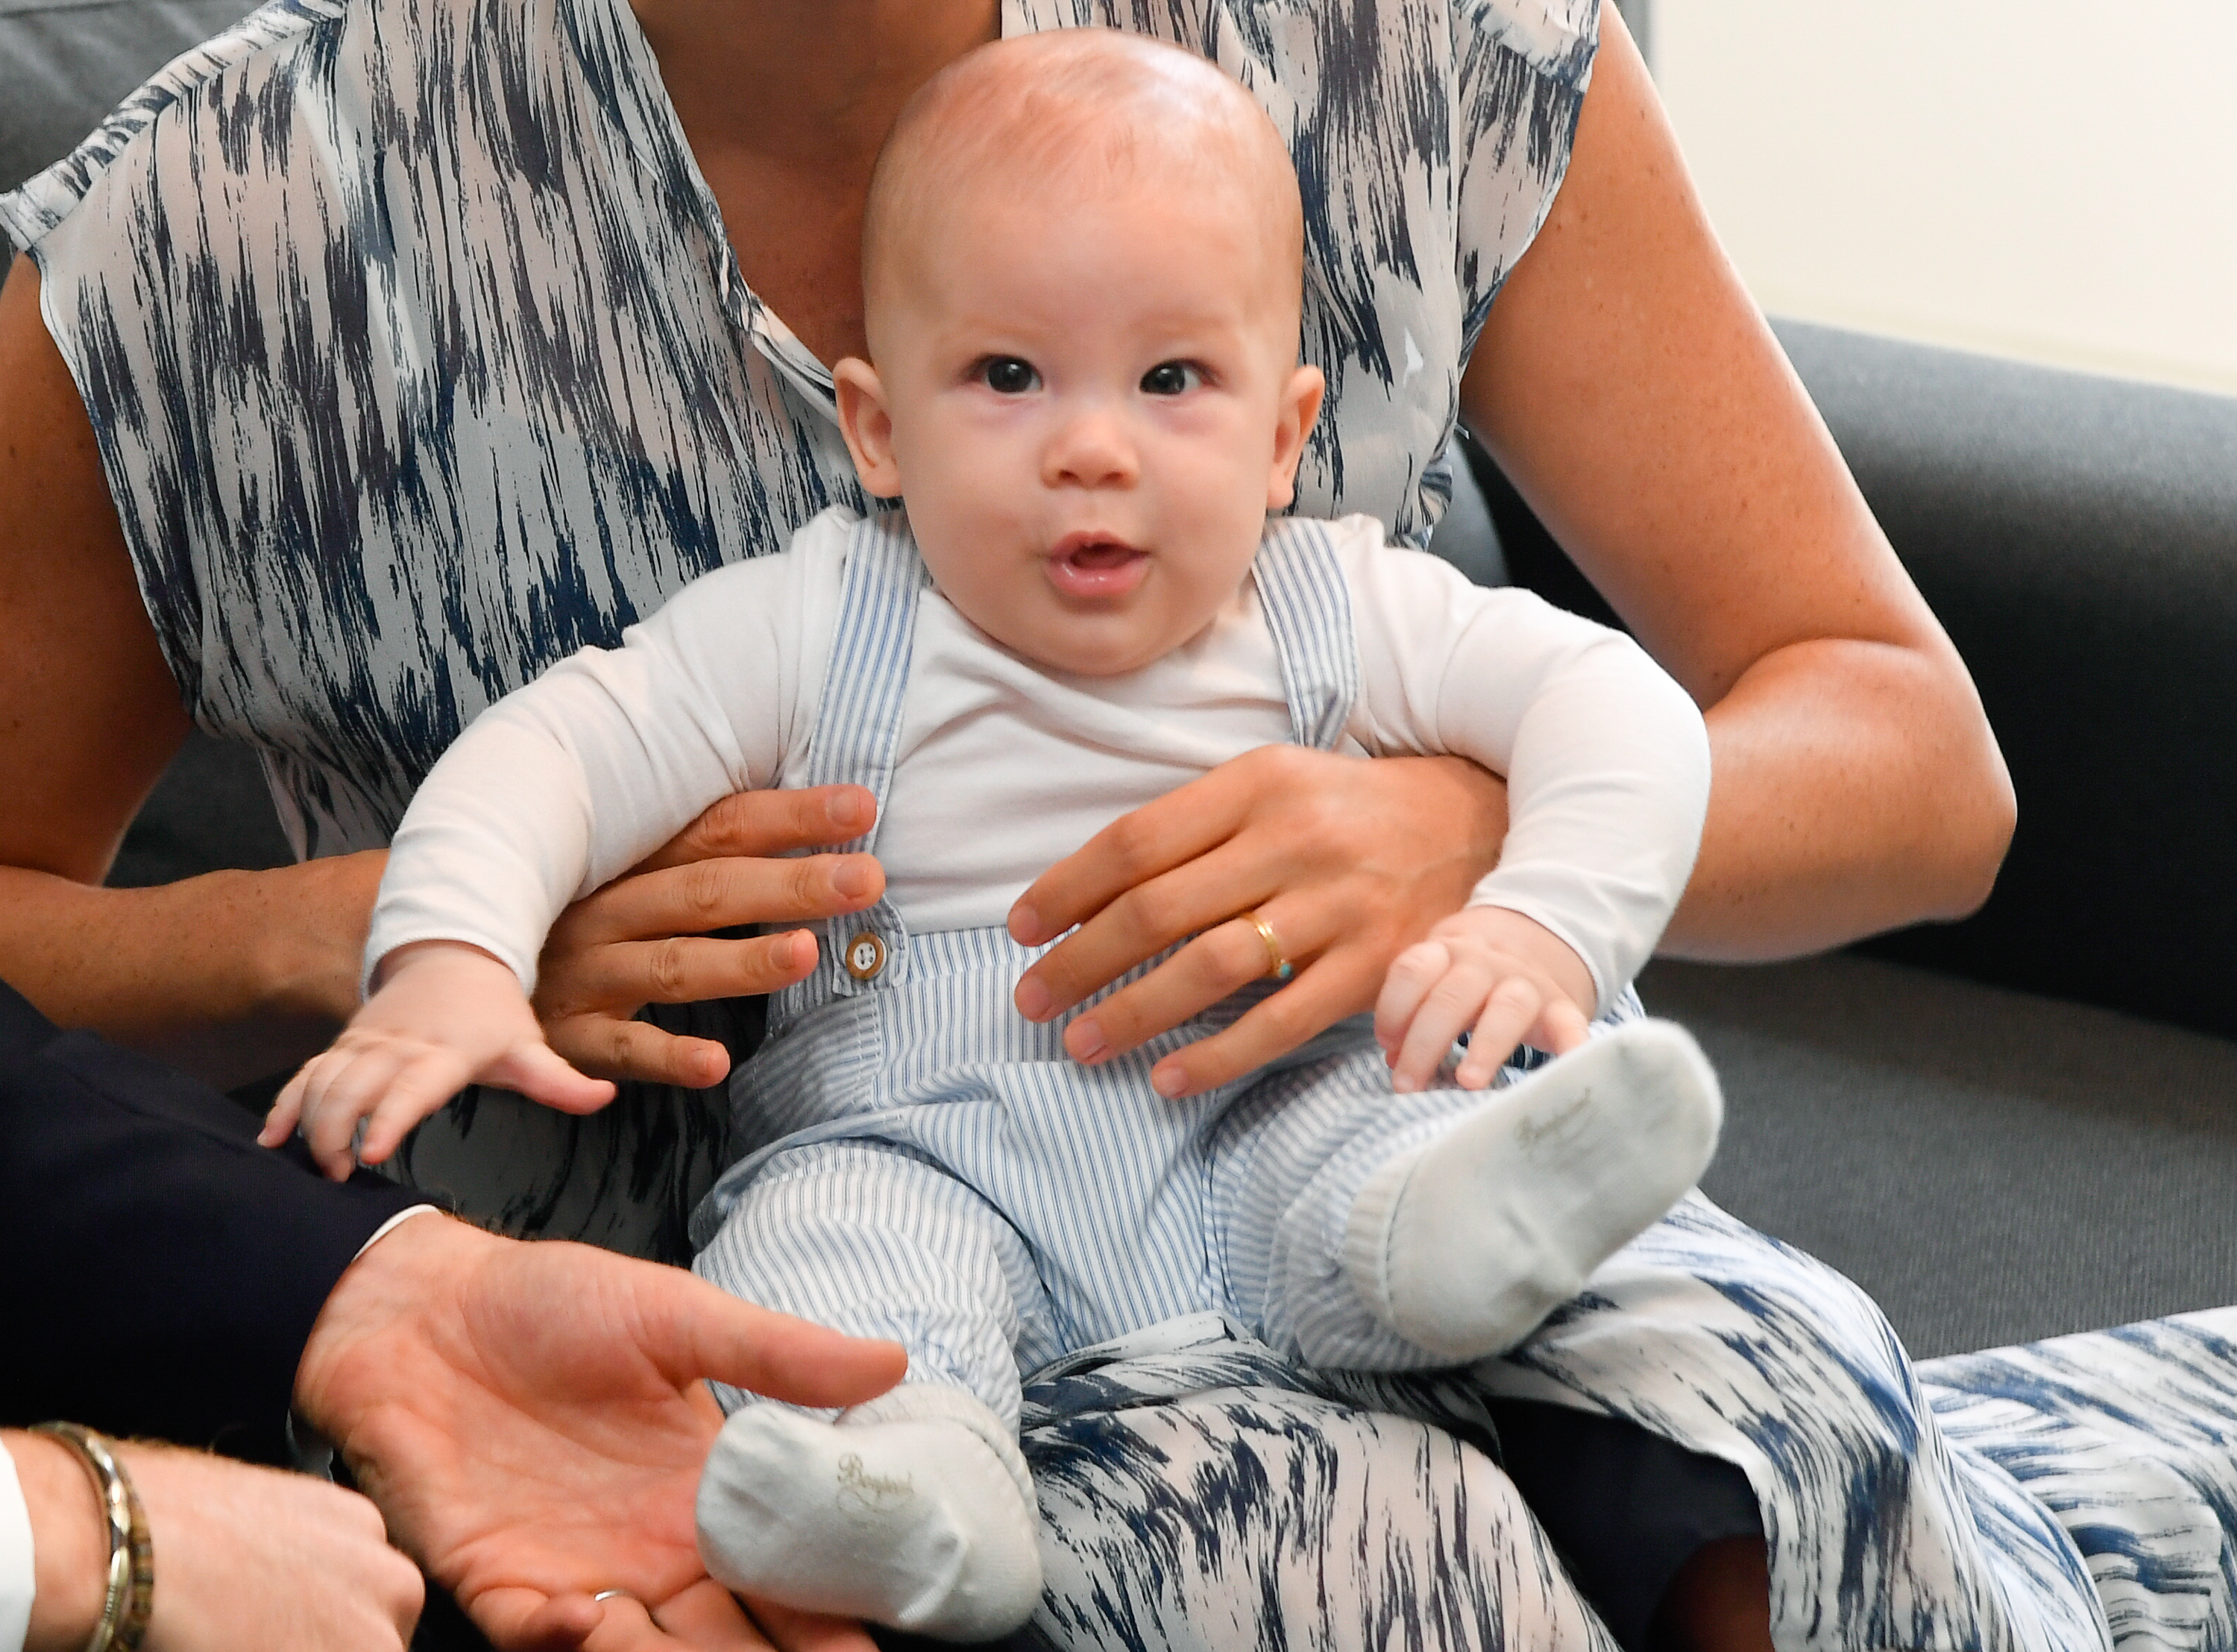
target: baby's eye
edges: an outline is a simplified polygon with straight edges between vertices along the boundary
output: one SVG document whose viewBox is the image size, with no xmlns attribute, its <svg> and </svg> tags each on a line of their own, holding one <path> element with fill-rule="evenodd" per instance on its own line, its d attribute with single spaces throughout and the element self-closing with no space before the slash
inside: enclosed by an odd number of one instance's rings
<svg viewBox="0 0 2237 1652">
<path fill-rule="evenodd" d="M 1199 367 L 1186 362 L 1171 361 L 1158 365 L 1145 374 L 1140 383 L 1142 392 L 1155 396 L 1178 396 L 1199 386 L 1203 381 L 1203 374 Z"/>
<path fill-rule="evenodd" d="M 1030 364 L 1018 358 L 998 356 L 987 358 L 979 365 L 977 377 L 992 390 L 1000 395 L 1020 395 L 1037 388 L 1040 381 L 1038 373 Z"/>
</svg>

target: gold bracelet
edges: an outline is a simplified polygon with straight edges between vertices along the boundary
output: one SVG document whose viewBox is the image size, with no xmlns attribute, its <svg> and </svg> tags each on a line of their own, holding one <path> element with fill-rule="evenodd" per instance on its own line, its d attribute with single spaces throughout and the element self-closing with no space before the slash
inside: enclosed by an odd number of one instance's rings
<svg viewBox="0 0 2237 1652">
<path fill-rule="evenodd" d="M 76 1424 L 48 1421 L 33 1426 L 30 1432 L 50 1438 L 71 1450 L 86 1467 L 103 1507 L 109 1543 L 103 1610 L 83 1652 L 136 1652 L 146 1632 L 152 1609 L 155 1576 L 152 1543 L 142 1507 L 128 1473 L 104 1437 Z"/>
</svg>

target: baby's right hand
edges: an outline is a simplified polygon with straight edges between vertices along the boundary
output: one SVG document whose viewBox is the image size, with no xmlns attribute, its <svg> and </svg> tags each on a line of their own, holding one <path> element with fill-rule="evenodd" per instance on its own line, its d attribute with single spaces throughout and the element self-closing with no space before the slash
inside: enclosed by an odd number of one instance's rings
<svg viewBox="0 0 2237 1652">
<path fill-rule="evenodd" d="M 396 1150 L 406 1132 L 472 1082 L 500 1086 L 561 1111 L 586 1114 L 605 1106 L 617 1094 L 613 1083 L 584 1076 L 551 1050 L 516 976 L 491 955 L 464 943 L 430 941 L 399 948 L 382 962 L 383 982 L 329 1049 L 301 1068 L 278 1096 L 258 1138 L 264 1146 L 277 1147 L 300 1129 L 316 1163 L 335 1181 L 346 1180 L 357 1162 L 380 1163 Z M 354 1144 L 360 1122 L 366 1124 L 363 1143 Z"/>
</svg>

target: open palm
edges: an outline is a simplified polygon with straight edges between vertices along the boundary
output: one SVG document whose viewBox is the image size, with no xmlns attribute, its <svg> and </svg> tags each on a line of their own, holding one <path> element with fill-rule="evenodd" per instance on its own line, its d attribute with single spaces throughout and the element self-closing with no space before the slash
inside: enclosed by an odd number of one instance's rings
<svg viewBox="0 0 2237 1652">
<path fill-rule="evenodd" d="M 709 1377 L 799 1404 L 842 1405 L 874 1396 L 900 1378 L 905 1357 L 894 1345 L 862 1342 L 739 1302 L 685 1274 L 573 1244 L 511 1242 L 432 1215 L 406 1222 L 354 1264 L 323 1310 L 298 1374 L 298 1408 L 334 1442 L 404 1547 L 501 1648 L 587 1647 L 591 1651 L 766 1645 L 704 1569 L 696 1549 L 692 1506 L 701 1469 L 721 1418 L 701 1379 Z M 869 1649 L 853 1627 L 756 1610 L 789 1648 Z M 631 1598 L 595 1603 L 591 1596 L 612 1589 Z"/>
</svg>

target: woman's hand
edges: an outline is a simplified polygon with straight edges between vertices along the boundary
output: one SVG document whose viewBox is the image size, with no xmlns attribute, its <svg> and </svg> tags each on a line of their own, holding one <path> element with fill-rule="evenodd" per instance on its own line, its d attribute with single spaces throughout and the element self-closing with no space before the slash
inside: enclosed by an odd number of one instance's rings
<svg viewBox="0 0 2237 1652">
<path fill-rule="evenodd" d="M 1029 1020 L 1050 1021 L 1129 970 L 1193 933 L 1196 938 L 1145 977 L 1105 999 L 1066 1028 L 1066 1046 L 1074 1058 L 1092 1064 L 1132 1049 L 1268 973 L 1266 942 L 1248 921 L 1223 922 L 1253 910 L 1273 932 L 1297 976 L 1225 1030 L 1159 1061 L 1151 1080 L 1169 1097 L 1192 1094 L 1246 1074 L 1374 1002 L 1394 958 L 1461 906 L 1496 860 L 1507 825 L 1505 786 L 1496 778 L 1456 758 L 1357 760 L 1290 747 L 1268 747 L 1245 754 L 1116 822 L 1036 881 L 1013 907 L 1009 931 L 1020 944 L 1037 944 L 1080 927 L 1022 977 L 1014 1001 Z"/>
<path fill-rule="evenodd" d="M 648 1003 L 678 1004 L 772 992 L 805 977 L 818 958 L 815 937 L 806 930 L 742 939 L 714 938 L 709 932 L 743 925 L 800 923 L 857 911 L 874 903 L 884 891 L 883 871 L 869 854 L 798 854 L 851 840 L 869 830 L 875 800 L 861 787 L 737 793 L 710 806 L 683 833 L 630 872 L 570 907 L 551 931 L 541 958 L 534 1006 L 551 1049 L 582 1073 L 600 1078 L 658 1082 L 696 1089 L 720 1083 L 729 1070 L 729 1054 L 719 1042 L 674 1036 L 630 1018 Z"/>
<path fill-rule="evenodd" d="M 129 1444 L 115 1448 L 142 1502 L 158 1564 L 152 1615 L 143 1647 L 151 1652 L 402 1652 L 420 1615 L 425 1589 L 417 1568 L 387 1543 L 380 1514 L 366 1498 L 323 1481 L 156 1445 Z M 102 1517 L 80 1460 L 56 1443 L 39 1436 L 10 1433 L 5 1445 L 16 1464 L 32 1517 L 38 1590 L 26 1652 L 74 1652 L 87 1642 L 99 1618 L 108 1550 Z"/>
<path fill-rule="evenodd" d="M 383 1162 L 407 1132 L 470 1081 L 498 1085 L 565 1112 L 592 1112 L 612 1100 L 614 1079 L 643 1079 L 705 1089 L 727 1075 L 729 1053 L 718 1042 L 674 1036 L 630 1019 L 645 1003 L 679 1003 L 769 992 L 803 977 L 819 955 L 814 935 L 805 930 L 742 939 L 716 939 L 703 932 L 745 923 L 799 921 L 859 909 L 882 892 L 882 871 L 868 854 L 772 858 L 860 837 L 874 817 L 874 800 L 858 786 L 809 791 L 741 793 L 720 801 L 639 867 L 567 910 L 547 938 L 532 1005 L 506 966 L 472 945 L 432 941 L 399 948 L 381 962 L 381 983 L 330 1049 L 307 1063 L 277 1096 L 261 1139 L 277 1146 L 300 1128 L 318 1164 L 338 1181 L 361 1162 Z M 352 1151 L 359 1123 L 366 1126 L 362 1146 Z"/>
</svg>

